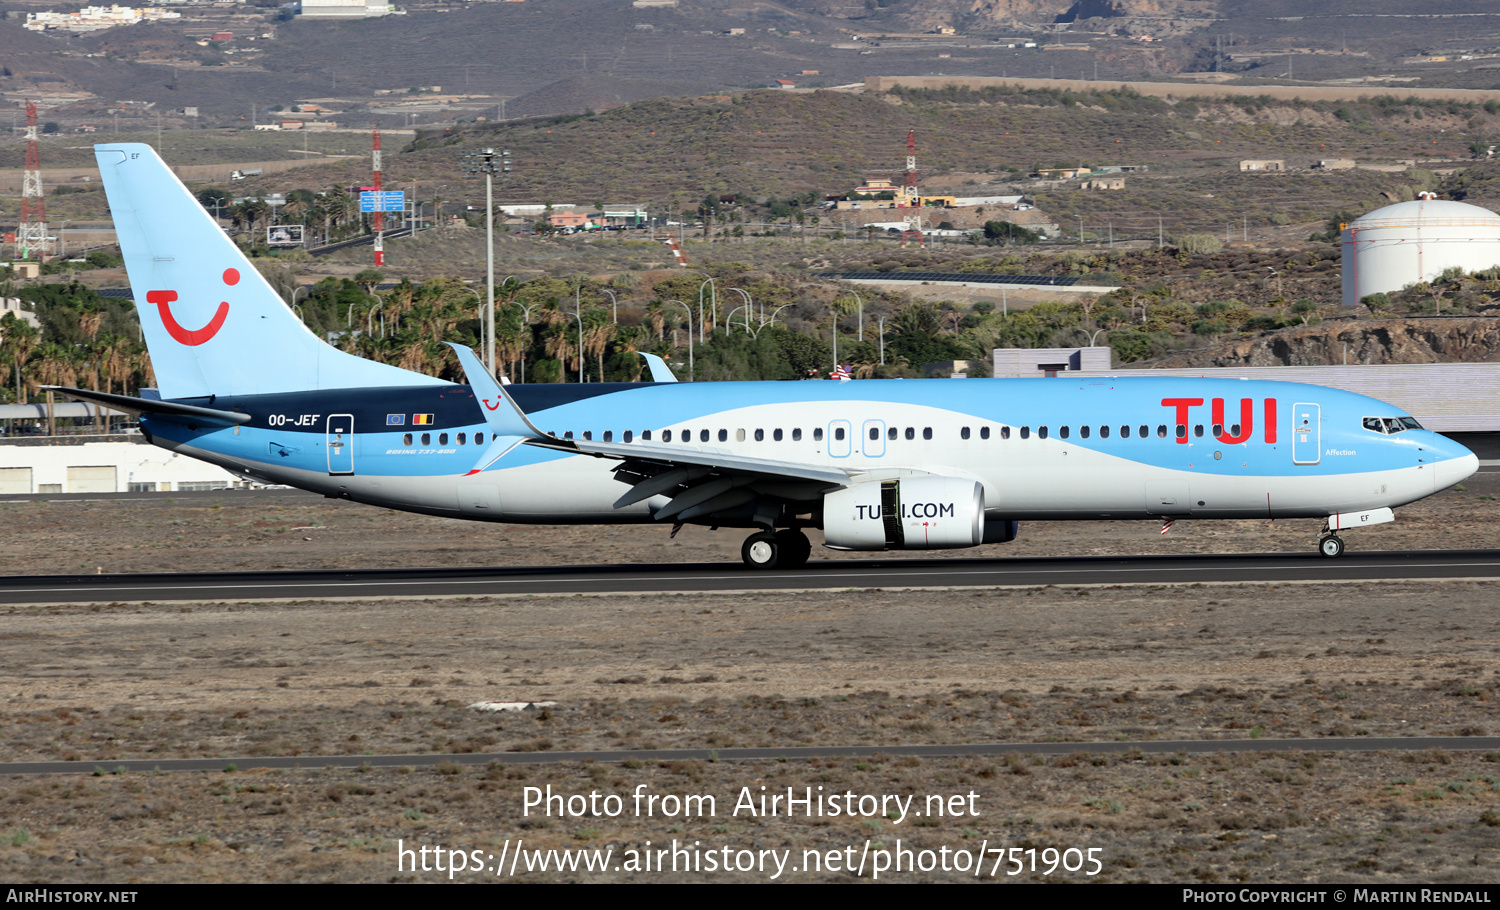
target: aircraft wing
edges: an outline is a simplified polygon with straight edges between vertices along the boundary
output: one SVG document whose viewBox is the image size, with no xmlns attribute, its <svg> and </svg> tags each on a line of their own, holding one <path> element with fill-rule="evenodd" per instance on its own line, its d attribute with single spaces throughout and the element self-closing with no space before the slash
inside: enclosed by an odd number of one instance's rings
<svg viewBox="0 0 1500 910">
<path fill-rule="evenodd" d="M 682 521 L 737 506 L 758 498 L 795 501 L 813 500 L 850 482 L 850 475 L 844 471 L 800 463 L 752 458 L 690 447 L 634 443 L 606 443 L 583 440 L 530 440 L 529 444 L 568 450 L 595 457 L 618 459 L 622 462 L 614 471 L 616 480 L 632 485 L 613 505 L 618 509 L 658 496 L 671 496 L 671 501 L 654 513 L 658 520 L 673 518 Z"/>
<path fill-rule="evenodd" d="M 616 479 L 632 487 L 613 504 L 618 509 L 658 496 L 671 496 L 671 500 L 654 514 L 658 520 L 672 518 L 682 521 L 739 506 L 754 500 L 795 501 L 817 500 L 826 492 L 849 483 L 851 475 L 841 470 L 799 463 L 747 457 L 685 445 L 671 446 L 644 442 L 610 443 L 556 437 L 538 429 L 507 391 L 491 377 L 470 349 L 451 342 L 493 432 L 499 435 L 471 474 L 491 465 L 514 446 L 521 443 L 600 458 L 617 459 L 622 462 L 614 471 Z M 508 407 L 491 407 L 504 400 Z"/>
</svg>

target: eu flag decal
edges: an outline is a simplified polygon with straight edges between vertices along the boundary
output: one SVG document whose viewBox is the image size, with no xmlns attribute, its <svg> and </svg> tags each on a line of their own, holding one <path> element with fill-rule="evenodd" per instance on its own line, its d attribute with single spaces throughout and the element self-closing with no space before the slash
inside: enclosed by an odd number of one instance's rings
<svg viewBox="0 0 1500 910">
<path fill-rule="evenodd" d="M 402 426 L 405 422 L 405 414 L 388 414 L 386 424 L 388 426 Z"/>
</svg>

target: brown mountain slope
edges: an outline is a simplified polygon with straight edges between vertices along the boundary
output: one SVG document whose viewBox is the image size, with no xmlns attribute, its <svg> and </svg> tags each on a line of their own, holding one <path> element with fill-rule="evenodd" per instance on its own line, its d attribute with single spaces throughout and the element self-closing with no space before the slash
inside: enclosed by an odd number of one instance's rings
<svg viewBox="0 0 1500 910">
<path fill-rule="evenodd" d="M 1290 328 L 1241 341 L 1132 364 L 1129 368 L 1159 368 L 1363 364 L 1471 363 L 1500 361 L 1500 317 L 1454 317 L 1438 318 L 1342 321 Z"/>
</svg>

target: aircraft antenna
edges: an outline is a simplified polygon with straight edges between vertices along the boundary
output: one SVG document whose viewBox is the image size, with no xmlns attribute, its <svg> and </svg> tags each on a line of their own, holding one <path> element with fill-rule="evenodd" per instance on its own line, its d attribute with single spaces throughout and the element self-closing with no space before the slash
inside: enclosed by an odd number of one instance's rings
<svg viewBox="0 0 1500 910">
<path fill-rule="evenodd" d="M 22 185 L 22 212 L 16 236 L 17 258 L 30 258 L 34 249 L 39 259 L 45 260 L 49 245 L 39 158 L 37 124 L 37 109 L 34 101 L 28 101 L 26 109 L 27 116 L 26 139 L 27 143 Z"/>
<path fill-rule="evenodd" d="M 373 134 L 372 156 L 373 172 L 373 188 L 377 202 L 376 209 L 373 213 L 372 226 L 374 233 L 374 266 L 384 266 L 383 233 L 384 221 L 382 185 L 381 136 L 379 129 L 374 129 Z"/>
<path fill-rule="evenodd" d="M 901 205 L 907 208 L 916 209 L 918 214 L 905 216 L 906 227 L 902 231 L 901 239 L 902 247 L 906 246 L 909 237 L 913 236 L 920 247 L 924 245 L 924 238 L 921 228 L 920 197 L 917 185 L 915 129 L 908 131 L 905 181 L 902 191 Z"/>
</svg>

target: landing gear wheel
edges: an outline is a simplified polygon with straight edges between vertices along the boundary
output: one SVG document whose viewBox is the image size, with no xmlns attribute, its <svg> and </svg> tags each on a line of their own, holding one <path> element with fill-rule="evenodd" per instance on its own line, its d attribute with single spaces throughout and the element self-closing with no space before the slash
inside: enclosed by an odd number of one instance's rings
<svg viewBox="0 0 1500 910">
<path fill-rule="evenodd" d="M 1321 539 L 1319 546 L 1319 550 L 1324 557 L 1331 558 L 1335 558 L 1341 556 L 1344 551 L 1344 543 L 1341 538 L 1335 535 L 1330 535 Z"/>
<path fill-rule="evenodd" d="M 812 546 L 810 542 L 803 532 L 797 529 L 786 529 L 776 532 L 775 536 L 780 549 L 779 568 L 799 568 L 805 565 L 810 555 Z"/>
<path fill-rule="evenodd" d="M 747 566 L 754 569 L 776 569 L 780 558 L 781 546 L 776 536 L 769 532 L 759 532 L 746 539 L 742 546 L 742 559 Z"/>
</svg>

